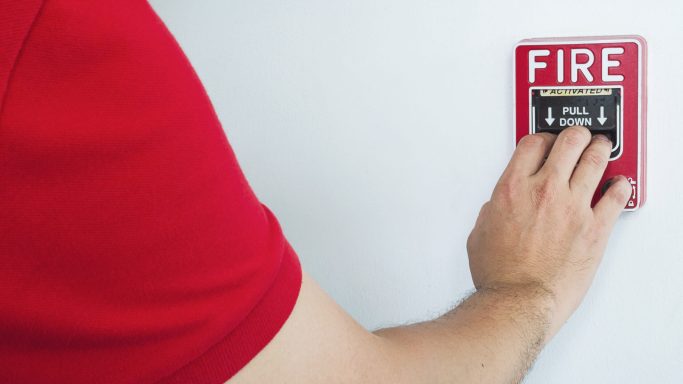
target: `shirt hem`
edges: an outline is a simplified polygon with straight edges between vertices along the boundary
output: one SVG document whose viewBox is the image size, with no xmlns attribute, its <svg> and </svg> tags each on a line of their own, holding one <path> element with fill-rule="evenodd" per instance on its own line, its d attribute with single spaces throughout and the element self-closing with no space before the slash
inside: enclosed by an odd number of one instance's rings
<svg viewBox="0 0 683 384">
<path fill-rule="evenodd" d="M 297 300 L 301 286 L 302 272 L 299 261 L 289 242 L 285 241 L 285 246 L 279 270 L 271 286 L 256 306 L 242 322 L 224 338 L 202 355 L 155 384 L 223 384 L 251 361 L 273 338 L 279 331 L 289 317 Z"/>
</svg>

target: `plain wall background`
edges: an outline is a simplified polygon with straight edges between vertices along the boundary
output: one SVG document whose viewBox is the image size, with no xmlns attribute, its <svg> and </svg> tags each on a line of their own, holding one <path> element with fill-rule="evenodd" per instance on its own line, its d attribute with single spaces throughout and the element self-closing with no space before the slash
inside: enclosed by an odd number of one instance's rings
<svg viewBox="0 0 683 384">
<path fill-rule="evenodd" d="M 582 307 L 542 354 L 526 383 L 682 383 L 683 377 L 683 181 L 680 170 L 683 150 L 683 23 L 682 1 L 508 1 L 492 2 L 379 0 L 320 1 L 302 0 L 197 1 L 153 0 L 152 4 L 183 47 L 205 85 L 242 166 L 258 196 L 275 212 L 308 273 L 363 325 L 372 328 L 428 319 L 445 311 L 472 289 L 464 243 L 478 213 L 512 152 L 512 48 L 519 39 L 531 37 L 621 34 L 643 34 L 649 41 L 648 201 L 640 212 L 624 214 L 616 228 L 598 276 Z"/>
</svg>

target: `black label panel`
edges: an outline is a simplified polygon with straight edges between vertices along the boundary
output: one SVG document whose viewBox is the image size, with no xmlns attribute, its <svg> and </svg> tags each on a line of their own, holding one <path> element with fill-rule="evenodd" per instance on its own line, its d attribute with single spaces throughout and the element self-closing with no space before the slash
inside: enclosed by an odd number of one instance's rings
<svg viewBox="0 0 683 384">
<path fill-rule="evenodd" d="M 620 88 L 579 88 L 575 89 L 532 89 L 533 127 L 535 132 L 543 132 L 558 133 L 568 127 L 577 125 L 584 126 L 595 134 L 600 133 L 606 135 L 612 140 L 613 146 L 612 158 L 616 157 L 620 151 L 620 118 L 621 94 Z"/>
</svg>

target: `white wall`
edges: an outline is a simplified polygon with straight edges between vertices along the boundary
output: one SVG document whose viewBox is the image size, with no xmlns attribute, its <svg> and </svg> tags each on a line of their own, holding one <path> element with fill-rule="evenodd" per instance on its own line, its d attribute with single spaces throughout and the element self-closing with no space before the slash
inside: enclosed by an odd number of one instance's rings
<svg viewBox="0 0 683 384">
<path fill-rule="evenodd" d="M 537 37 L 639 33 L 649 40 L 649 200 L 641 211 L 622 215 L 595 283 L 584 304 L 539 359 L 527 383 L 682 383 L 683 375 L 683 180 L 680 168 L 683 151 L 683 4 L 680 0 L 656 1 L 452 1 L 360 0 L 338 1 L 288 0 L 210 1 L 152 0 L 152 4 L 180 42 L 201 77 L 248 178 L 261 199 L 275 211 L 308 272 L 361 323 L 370 328 L 430 318 L 442 312 L 472 289 L 464 243 L 481 204 L 485 201 L 512 151 L 511 55 L 514 44 L 522 38 Z"/>
</svg>

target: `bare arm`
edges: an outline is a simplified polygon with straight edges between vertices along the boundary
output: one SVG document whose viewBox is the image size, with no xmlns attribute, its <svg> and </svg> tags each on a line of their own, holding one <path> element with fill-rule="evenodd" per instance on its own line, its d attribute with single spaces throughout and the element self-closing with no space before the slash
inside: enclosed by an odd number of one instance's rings
<svg viewBox="0 0 683 384">
<path fill-rule="evenodd" d="M 590 207 L 591 197 L 606 166 L 611 144 L 603 138 L 592 139 L 586 128 L 571 128 L 558 135 L 536 134 L 522 141 L 496 187 L 489 202 L 485 204 L 468 241 L 468 254 L 476 292 L 444 316 L 428 322 L 370 332 L 363 329 L 305 274 L 299 299 L 292 314 L 280 332 L 266 348 L 228 383 L 260 383 L 517 383 L 521 380 L 540 350 L 554 335 L 578 306 L 590 285 L 601 258 L 613 225 L 628 199 L 631 189 L 624 177 L 617 179 L 595 208 Z"/>
</svg>

